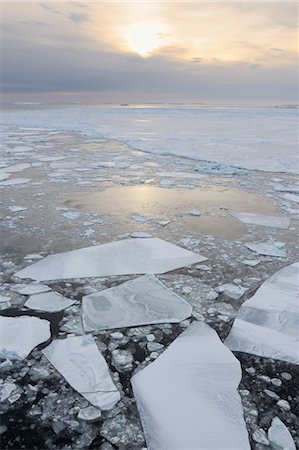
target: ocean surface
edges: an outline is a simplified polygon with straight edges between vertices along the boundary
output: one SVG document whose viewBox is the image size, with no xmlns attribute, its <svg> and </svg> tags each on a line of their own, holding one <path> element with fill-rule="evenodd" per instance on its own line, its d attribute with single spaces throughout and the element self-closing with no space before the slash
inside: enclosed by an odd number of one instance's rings
<svg viewBox="0 0 299 450">
<path fill-rule="evenodd" d="M 87 137 L 108 140 L 114 139 L 125 143 L 132 147 L 145 152 L 175 155 L 190 159 L 208 161 L 261 171 L 299 173 L 298 136 L 298 111 L 294 108 L 215 107 L 135 106 L 90 106 L 86 105 L 66 106 L 39 106 L 27 104 L 27 108 L 6 109 L 2 111 L 2 122 L 8 133 L 9 127 L 37 127 L 54 131 L 72 131 L 82 133 Z"/>
</svg>

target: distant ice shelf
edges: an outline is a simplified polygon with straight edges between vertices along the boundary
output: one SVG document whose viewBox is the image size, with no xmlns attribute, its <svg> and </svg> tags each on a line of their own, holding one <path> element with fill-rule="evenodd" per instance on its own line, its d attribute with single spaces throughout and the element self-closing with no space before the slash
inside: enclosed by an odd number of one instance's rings
<svg viewBox="0 0 299 450">
<path fill-rule="evenodd" d="M 299 297 L 298 299 L 299 289 L 298 283 L 299 277 L 299 261 L 279 271 L 263 283 L 253 296 L 242 304 L 231 330 L 224 343 L 232 350 L 237 351 L 244 352 L 270 358 L 286 361 L 290 363 L 299 364 Z"/>
<path fill-rule="evenodd" d="M 201 322 L 193 322 L 189 328 L 177 338 L 157 360 L 135 375 L 132 379 L 133 389 L 145 434 L 148 450 L 217 449 L 236 449 L 249 450 L 250 446 L 243 416 L 243 409 L 237 389 L 241 378 L 241 371 L 240 364 L 230 351 L 222 344 L 215 331 L 206 324 Z"/>
</svg>

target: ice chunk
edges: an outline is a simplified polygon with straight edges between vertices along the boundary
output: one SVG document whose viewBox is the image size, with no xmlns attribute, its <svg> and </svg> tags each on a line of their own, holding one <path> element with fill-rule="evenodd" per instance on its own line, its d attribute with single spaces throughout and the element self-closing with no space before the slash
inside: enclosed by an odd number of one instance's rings
<svg viewBox="0 0 299 450">
<path fill-rule="evenodd" d="M 191 315 L 192 311 L 192 307 L 184 300 L 161 283 L 158 279 L 151 275 L 146 275 L 130 281 L 129 281 L 118 286 L 83 297 L 83 324 L 85 331 L 101 330 L 108 329 L 137 326 L 146 324 L 163 323 L 177 323 L 185 319 Z"/>
<path fill-rule="evenodd" d="M 27 210 L 29 208 L 20 206 L 12 205 L 14 206 L 9 206 L 10 211 L 13 212 L 19 212 Z"/>
<path fill-rule="evenodd" d="M 31 164 L 27 163 L 19 163 L 21 164 L 17 164 L 6 167 L 2 170 L 6 171 L 4 172 L 13 173 L 22 171 L 31 167 Z"/>
<path fill-rule="evenodd" d="M 254 267 L 260 263 L 260 261 L 258 260 L 246 259 L 242 261 L 242 263 L 248 266 Z"/>
<path fill-rule="evenodd" d="M 2 171 L 0 171 L 0 181 L 3 181 L 8 179 L 10 175 L 11 174 L 6 173 Z"/>
<path fill-rule="evenodd" d="M 286 250 L 282 247 L 284 247 L 284 244 L 278 242 L 274 242 L 268 241 L 269 242 L 261 243 L 252 243 L 248 242 L 244 244 L 247 248 L 262 255 L 272 256 L 279 257 L 286 257 Z"/>
<path fill-rule="evenodd" d="M 251 298 L 242 304 L 234 323 L 225 343 L 231 350 L 249 353 L 269 358 L 278 359 L 299 365 L 298 339 L 299 319 L 298 284 L 299 274 L 299 263 L 297 262 L 280 270 L 262 284 L 262 285 Z"/>
<path fill-rule="evenodd" d="M 194 209 L 189 211 L 188 210 L 188 214 L 192 216 L 197 216 L 197 217 L 201 216 L 201 212 L 198 210 Z"/>
<path fill-rule="evenodd" d="M 290 201 L 297 203 L 299 203 L 299 195 L 294 194 L 290 193 L 286 193 L 288 194 L 283 195 L 283 198 Z"/>
<path fill-rule="evenodd" d="M 47 341 L 50 337 L 50 325 L 49 321 L 29 316 L 10 317 L 0 316 L 0 359 L 21 360 L 27 357 L 32 350 L 34 348 L 41 343 Z"/>
<path fill-rule="evenodd" d="M 52 255 L 18 272 L 16 275 L 21 278 L 31 278 L 40 281 L 61 279 L 91 277 L 130 274 L 159 273 L 163 273 L 188 265 L 207 260 L 203 256 L 181 248 L 158 238 L 139 239 L 137 238 L 123 240 L 101 245 L 84 248 L 78 250 Z"/>
<path fill-rule="evenodd" d="M 288 217 L 280 216 L 274 216 L 251 213 L 248 213 L 232 212 L 229 214 L 236 218 L 242 222 L 250 225 L 254 225 L 270 227 L 274 228 L 287 229 L 290 224 L 290 220 Z"/>
<path fill-rule="evenodd" d="M 282 421 L 278 417 L 274 417 L 272 421 L 271 425 L 268 431 L 268 437 L 272 450 L 296 450 L 296 447 L 292 437 L 289 431 Z"/>
<path fill-rule="evenodd" d="M 241 370 L 239 362 L 227 348 L 222 344 L 215 331 L 206 324 L 201 322 L 193 322 L 168 348 L 165 352 L 152 363 L 133 377 L 132 382 L 134 393 L 145 433 L 147 444 L 149 450 L 214 449 L 239 449 L 246 450 L 250 449 L 247 432 L 243 417 L 243 412 L 240 398 L 237 392 L 237 388 L 241 378 Z"/>
<path fill-rule="evenodd" d="M 73 337 L 60 340 L 54 340 L 49 346 L 41 351 L 51 363 L 61 374 L 72 387 L 84 397 L 94 406 L 104 410 L 112 408 L 120 399 L 120 394 L 113 382 L 106 362 L 99 350 L 92 336 L 88 335 L 84 336 Z"/>
<path fill-rule="evenodd" d="M 54 292 L 45 292 L 43 293 L 35 294 L 30 296 L 30 297 L 25 304 L 26 307 L 35 310 L 43 311 L 48 312 L 56 312 L 61 311 L 73 305 L 75 302 L 65 297 Z"/>
<path fill-rule="evenodd" d="M 23 284 L 17 284 L 12 287 L 11 286 L 11 291 L 16 292 L 22 295 L 28 295 L 39 294 L 39 293 L 51 291 L 51 289 L 49 286 L 38 284 L 27 284 L 29 285 Z"/>
<path fill-rule="evenodd" d="M 148 233 L 141 231 L 136 231 L 132 233 L 129 235 L 133 238 L 151 238 L 152 236 Z"/>
<path fill-rule="evenodd" d="M 13 179 L 9 179 L 0 182 L 0 186 L 12 186 L 22 184 L 24 184 L 30 181 L 31 181 L 31 179 L 25 178 L 15 178 Z"/>
<path fill-rule="evenodd" d="M 216 292 L 221 293 L 222 293 L 232 299 L 237 300 L 241 298 L 248 289 L 241 286 L 230 283 L 228 283 L 219 286 L 215 288 Z"/>
</svg>

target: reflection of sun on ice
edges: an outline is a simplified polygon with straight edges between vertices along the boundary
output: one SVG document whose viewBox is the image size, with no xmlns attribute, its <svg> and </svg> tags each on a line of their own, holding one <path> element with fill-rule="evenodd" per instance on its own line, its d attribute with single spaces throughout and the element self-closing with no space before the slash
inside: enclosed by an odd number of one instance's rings
<svg viewBox="0 0 299 450">
<path fill-rule="evenodd" d="M 151 52 L 161 45 L 161 34 L 163 31 L 161 26 L 156 24 L 150 23 L 140 23 L 131 26 L 125 32 L 127 43 L 130 49 L 131 50 L 143 56 L 147 56 Z"/>
</svg>

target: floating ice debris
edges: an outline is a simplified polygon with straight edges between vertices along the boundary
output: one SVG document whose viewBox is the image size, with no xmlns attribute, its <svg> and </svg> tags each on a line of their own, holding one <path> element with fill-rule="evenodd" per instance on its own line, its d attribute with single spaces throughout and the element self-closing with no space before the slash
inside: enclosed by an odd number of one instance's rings
<svg viewBox="0 0 299 450">
<path fill-rule="evenodd" d="M 221 293 L 222 293 L 232 299 L 237 300 L 241 298 L 248 289 L 241 286 L 230 283 L 228 283 L 219 286 L 215 288 L 216 292 Z"/>
<path fill-rule="evenodd" d="M 269 358 L 278 359 L 299 365 L 298 340 L 299 319 L 298 300 L 298 291 L 299 263 L 297 262 L 280 270 L 262 284 L 262 285 L 251 298 L 242 304 L 229 335 L 226 339 L 225 343 L 231 350 L 249 353 Z"/>
<path fill-rule="evenodd" d="M 278 257 L 286 257 L 286 250 L 283 248 L 285 244 L 280 242 L 276 242 L 268 241 L 269 242 L 261 243 L 252 243 L 248 242 L 244 244 L 247 248 L 259 254 L 264 255 Z"/>
<path fill-rule="evenodd" d="M 104 410 L 112 408 L 120 399 L 120 395 L 111 378 L 107 364 L 91 335 L 73 337 L 60 340 L 54 340 L 49 346 L 41 351 L 51 363 L 61 374 L 72 387 L 84 397 L 94 406 Z"/>
<path fill-rule="evenodd" d="M 22 295 L 31 295 L 51 291 L 51 289 L 49 286 L 38 284 L 16 284 L 10 288 L 11 291 L 16 292 Z"/>
<path fill-rule="evenodd" d="M 207 259 L 199 254 L 186 250 L 158 238 L 150 238 L 146 239 L 127 239 L 101 245 L 83 248 L 78 250 L 52 255 L 18 272 L 16 275 L 21 278 L 31 278 L 40 281 L 60 279 L 106 276 L 132 274 L 157 273 L 163 273 L 188 265 L 204 261 Z"/>
<path fill-rule="evenodd" d="M 4 172 L 0 172 L 0 181 L 3 181 L 8 179 L 10 175 L 10 174 Z"/>
<path fill-rule="evenodd" d="M 167 225 L 172 221 L 168 220 L 156 220 L 155 223 L 163 227 Z"/>
<path fill-rule="evenodd" d="M 15 206 L 10 206 L 9 208 L 11 212 L 19 212 L 24 211 L 28 209 L 27 207 L 17 206 L 13 205 Z"/>
<path fill-rule="evenodd" d="M 40 319 L 36 317 L 26 316 L 10 317 L 0 316 L 0 359 L 19 360 L 26 358 L 33 348 L 49 339 L 51 335 L 50 332 L 50 325 L 49 321 Z"/>
<path fill-rule="evenodd" d="M 156 176 L 163 177 L 177 178 L 186 179 L 200 179 L 204 178 L 204 176 L 196 173 L 178 172 L 158 172 L 157 171 Z"/>
<path fill-rule="evenodd" d="M 108 329 L 137 326 L 146 324 L 163 323 L 177 323 L 191 316 L 192 310 L 190 305 L 184 300 L 161 283 L 158 279 L 151 275 L 145 275 L 145 276 L 126 282 L 118 286 L 83 297 L 83 304 L 82 308 L 83 316 L 83 324 L 85 331 L 103 330 Z"/>
<path fill-rule="evenodd" d="M 260 261 L 259 260 L 245 259 L 247 260 L 243 260 L 242 263 L 248 266 L 254 267 L 260 263 Z"/>
<path fill-rule="evenodd" d="M 272 449 L 275 450 L 296 450 L 296 447 L 292 437 L 289 431 L 282 421 L 278 417 L 274 417 L 272 421 L 271 425 L 268 431 L 268 439 Z"/>
<path fill-rule="evenodd" d="M 8 179 L 0 182 L 0 186 L 11 186 L 23 184 L 27 183 L 31 181 L 31 179 L 25 178 L 16 178 L 12 179 Z"/>
<path fill-rule="evenodd" d="M 246 213 L 232 212 L 229 214 L 242 222 L 250 225 L 254 225 L 270 227 L 274 228 L 287 229 L 290 224 L 290 220 L 288 217 L 280 216 L 274 216 L 266 215 L 251 213 Z"/>
<path fill-rule="evenodd" d="M 48 312 L 56 312 L 61 311 L 73 305 L 75 302 L 65 297 L 54 292 L 46 292 L 42 293 L 36 294 L 30 296 L 30 298 L 26 301 L 25 306 L 30 309 Z"/>
<path fill-rule="evenodd" d="M 100 419 L 101 415 L 101 411 L 93 406 L 88 406 L 88 407 L 81 409 L 80 409 L 77 418 L 78 416 L 78 419 L 87 421 L 88 422 L 94 422 Z"/>
<path fill-rule="evenodd" d="M 49 164 L 51 168 L 56 170 L 57 169 L 73 169 L 78 167 L 79 166 L 77 162 L 71 162 L 64 161 L 60 162 L 50 162 L 50 164 Z"/>
<path fill-rule="evenodd" d="M 38 260 L 44 258 L 39 254 L 28 254 L 24 256 L 24 260 Z"/>
<path fill-rule="evenodd" d="M 288 194 L 283 195 L 283 198 L 290 201 L 294 202 L 299 203 L 299 195 L 294 194 L 290 193 L 286 193 Z"/>
<path fill-rule="evenodd" d="M 188 211 L 188 214 L 192 216 L 199 216 L 197 217 L 201 216 L 201 212 L 199 210 L 193 209 L 195 210 Z"/>
<path fill-rule="evenodd" d="M 134 393 L 145 433 L 147 444 L 149 450 L 170 449 L 174 450 L 189 449 L 250 449 L 247 432 L 243 417 L 243 411 L 240 398 L 237 392 L 237 388 L 241 378 L 241 370 L 239 362 L 227 348 L 222 344 L 215 331 L 206 324 L 201 322 L 193 322 L 168 348 L 165 352 L 152 363 L 133 377 L 132 382 Z"/>
<path fill-rule="evenodd" d="M 31 164 L 27 163 L 19 163 L 21 164 L 17 164 L 6 167 L 3 170 L 6 172 L 11 173 L 18 172 L 22 171 L 31 167 Z"/>
<path fill-rule="evenodd" d="M 129 164 L 124 162 L 112 162 L 110 161 L 106 162 L 102 161 L 104 162 L 99 162 L 95 165 L 98 167 L 109 168 L 117 168 L 124 169 L 129 167 Z"/>
<path fill-rule="evenodd" d="M 148 233 L 140 231 L 136 231 L 132 233 L 129 235 L 133 238 L 151 238 L 152 236 Z"/>
</svg>

